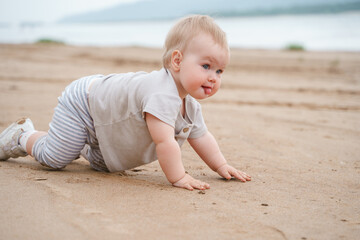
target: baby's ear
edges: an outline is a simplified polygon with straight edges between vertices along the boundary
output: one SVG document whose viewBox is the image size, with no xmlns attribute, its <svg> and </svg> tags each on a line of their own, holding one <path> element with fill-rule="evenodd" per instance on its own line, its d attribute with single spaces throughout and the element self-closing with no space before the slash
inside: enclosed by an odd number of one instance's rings
<svg viewBox="0 0 360 240">
<path fill-rule="evenodd" d="M 181 69 L 180 68 L 181 62 L 183 57 L 181 52 L 179 50 L 175 50 L 172 52 L 171 59 L 171 65 L 174 71 L 177 72 Z"/>
</svg>

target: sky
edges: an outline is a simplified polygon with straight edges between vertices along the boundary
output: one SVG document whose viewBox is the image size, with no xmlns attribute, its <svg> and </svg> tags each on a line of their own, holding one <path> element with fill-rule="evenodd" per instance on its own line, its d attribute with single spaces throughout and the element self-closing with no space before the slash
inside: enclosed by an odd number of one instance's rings
<svg viewBox="0 0 360 240">
<path fill-rule="evenodd" d="M 103 9 L 109 7 L 122 3 L 135 2 L 140 0 L 0 0 L 0 22 L 11 23 L 17 23 L 26 21 L 37 22 L 52 22 L 56 21 L 65 16 L 75 14 L 97 10 Z"/>
</svg>

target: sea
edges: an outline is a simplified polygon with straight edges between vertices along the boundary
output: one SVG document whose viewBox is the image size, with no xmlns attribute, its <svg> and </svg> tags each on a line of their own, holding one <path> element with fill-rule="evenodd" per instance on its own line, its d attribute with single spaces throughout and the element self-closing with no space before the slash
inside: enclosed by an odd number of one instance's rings
<svg viewBox="0 0 360 240">
<path fill-rule="evenodd" d="M 347 51 L 360 52 L 360 12 L 348 12 L 350 13 L 328 14 L 264 16 L 250 17 L 216 18 L 216 21 L 227 34 L 230 46 L 234 48 L 265 49 L 283 49 L 290 45 L 301 45 L 305 50 L 318 51 Z M 97 23 L 32 23 L 0 24 L 0 43 L 33 43 L 41 39 L 50 39 L 60 41 L 70 45 L 89 46 L 137 46 L 161 48 L 167 33 L 176 20 L 164 20 L 162 21 L 132 21 Z"/>
</svg>

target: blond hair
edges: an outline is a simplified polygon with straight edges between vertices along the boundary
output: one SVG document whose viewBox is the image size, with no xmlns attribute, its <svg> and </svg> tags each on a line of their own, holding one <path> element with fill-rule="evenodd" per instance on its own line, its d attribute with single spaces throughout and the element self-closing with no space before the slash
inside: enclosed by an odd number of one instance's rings
<svg viewBox="0 0 360 240">
<path fill-rule="evenodd" d="M 179 20 L 172 28 L 169 32 L 166 38 L 164 46 L 163 63 L 164 68 L 170 68 L 171 56 L 173 51 L 176 50 L 183 52 L 186 50 L 187 45 L 190 41 L 193 38 L 201 33 L 209 34 L 215 42 L 228 51 L 229 49 L 225 32 L 215 23 L 214 19 L 208 16 L 204 15 L 195 15 L 186 17 Z"/>
</svg>

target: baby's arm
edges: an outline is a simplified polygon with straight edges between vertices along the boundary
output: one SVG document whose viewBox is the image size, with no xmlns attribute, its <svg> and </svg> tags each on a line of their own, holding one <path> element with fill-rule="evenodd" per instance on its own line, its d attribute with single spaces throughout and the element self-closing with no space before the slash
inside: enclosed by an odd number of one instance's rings
<svg viewBox="0 0 360 240">
<path fill-rule="evenodd" d="M 212 170 L 217 172 L 221 176 L 227 179 L 231 179 L 232 176 L 244 182 L 251 180 L 251 177 L 245 173 L 236 169 L 228 164 L 220 150 L 218 145 L 215 139 L 211 133 L 209 132 L 198 138 L 191 139 L 191 138 L 187 139 L 192 147 L 202 159 Z"/>
<path fill-rule="evenodd" d="M 151 136 L 156 146 L 156 151 L 159 163 L 169 182 L 173 184 L 173 186 L 184 188 L 191 190 L 195 189 L 207 189 L 210 187 L 209 184 L 200 181 L 193 178 L 189 175 L 185 173 L 185 170 L 181 158 L 181 153 L 180 148 L 174 136 L 174 128 L 167 124 L 163 122 L 154 116 L 146 112 L 146 122 Z"/>
</svg>

